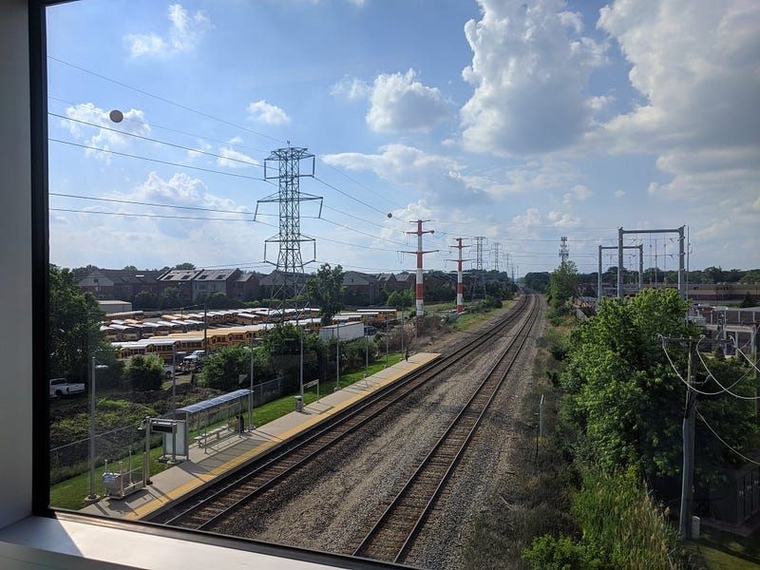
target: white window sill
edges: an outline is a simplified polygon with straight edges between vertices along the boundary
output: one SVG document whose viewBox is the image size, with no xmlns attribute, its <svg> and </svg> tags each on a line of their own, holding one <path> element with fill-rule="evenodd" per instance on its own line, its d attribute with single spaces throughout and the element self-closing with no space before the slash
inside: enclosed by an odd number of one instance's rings
<svg viewBox="0 0 760 570">
<path fill-rule="evenodd" d="M 207 570 L 211 568 L 286 570 L 330 570 L 336 568 L 351 568 L 347 559 L 340 560 L 336 566 L 319 562 L 289 558 L 266 552 L 255 552 L 161 535 L 161 530 L 154 527 L 131 530 L 110 526 L 108 521 L 76 521 L 57 518 L 30 517 L 0 531 L 0 567 L 29 570 L 114 569 L 132 568 L 146 570 L 159 570 L 181 568 L 185 570 Z M 298 558 L 308 558 L 308 554 L 294 550 Z M 261 545 L 261 550 L 273 550 L 265 545 Z M 357 560 L 359 566 L 368 566 Z"/>
</svg>

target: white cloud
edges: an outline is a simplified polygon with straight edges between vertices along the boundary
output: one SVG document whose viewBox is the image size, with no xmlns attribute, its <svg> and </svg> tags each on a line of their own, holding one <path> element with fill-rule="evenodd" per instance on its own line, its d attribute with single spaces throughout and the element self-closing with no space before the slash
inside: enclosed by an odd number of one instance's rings
<svg viewBox="0 0 760 570">
<path fill-rule="evenodd" d="M 631 66 L 629 78 L 632 85 L 646 100 L 629 113 L 611 118 L 599 132 L 588 138 L 600 147 L 618 152 L 659 152 L 657 167 L 673 177 L 671 182 L 650 186 L 649 193 L 661 193 L 673 198 L 710 199 L 717 192 L 741 193 L 749 203 L 757 196 L 760 176 L 760 115 L 757 111 L 760 90 L 760 3 L 743 0 L 727 0 L 723 2 L 697 2 L 690 0 L 669 0 L 646 2 L 635 0 L 618 0 L 601 10 L 598 27 L 616 40 Z"/>
<path fill-rule="evenodd" d="M 565 3 L 546 1 L 527 4 L 519 1 L 479 0 L 482 14 L 481 21 L 469 20 L 465 26 L 465 34 L 473 52 L 472 64 L 463 70 L 462 77 L 476 88 L 473 95 L 460 111 L 464 147 L 470 151 L 500 154 L 538 153 L 563 148 L 571 144 L 592 125 L 593 107 L 600 103 L 589 96 L 587 84 L 591 71 L 603 63 L 605 46 L 580 35 L 582 27 L 579 15 L 557 9 Z"/>
<path fill-rule="evenodd" d="M 331 95 L 344 97 L 351 101 L 362 99 L 369 97 L 372 91 L 370 86 L 363 81 L 357 78 L 350 78 L 346 77 L 339 82 L 331 86 L 330 93 Z"/>
<path fill-rule="evenodd" d="M 621 198 L 626 195 L 626 192 L 624 190 L 618 189 L 620 190 L 616 190 L 613 195 L 614 195 L 615 198 Z"/>
<path fill-rule="evenodd" d="M 66 115 L 70 120 L 61 120 L 62 126 L 68 129 L 71 134 L 75 139 L 84 140 L 84 144 L 92 148 L 85 149 L 85 154 L 110 163 L 111 153 L 101 151 L 113 150 L 120 151 L 129 147 L 134 138 L 122 133 L 130 133 L 144 137 L 149 135 L 151 131 L 150 126 L 145 120 L 143 110 L 131 109 L 122 113 L 124 118 L 121 123 L 115 123 L 109 119 L 109 111 L 102 109 L 91 103 L 82 103 L 66 108 Z"/>
<path fill-rule="evenodd" d="M 291 120 L 284 110 L 263 100 L 260 100 L 249 104 L 247 109 L 250 117 L 254 120 L 271 125 L 278 125 L 289 124 Z"/>
<path fill-rule="evenodd" d="M 382 74 L 375 79 L 370 97 L 370 108 L 366 116 L 367 123 L 373 131 L 389 133 L 410 132 L 429 132 L 440 122 L 449 116 L 448 106 L 438 89 L 429 87 L 415 80 L 415 71 L 411 69 L 404 74 Z"/>
<path fill-rule="evenodd" d="M 563 204 L 568 205 L 575 201 L 583 201 L 589 198 L 593 194 L 591 190 L 586 186 L 581 184 L 577 184 L 572 187 L 570 192 L 564 194 L 563 199 Z"/>
<path fill-rule="evenodd" d="M 550 211 L 547 216 L 554 226 L 558 228 L 574 228 L 582 225 L 580 219 L 567 213 L 562 213 L 554 211 Z"/>
<path fill-rule="evenodd" d="M 513 216 L 511 223 L 514 228 L 528 228 L 541 225 L 541 217 L 538 209 L 534 208 L 530 208 L 522 215 Z"/>
<path fill-rule="evenodd" d="M 167 10 L 167 16 L 170 22 L 169 31 L 163 36 L 154 33 L 144 34 L 130 34 L 125 37 L 125 42 L 129 49 L 130 55 L 133 59 L 144 57 L 168 58 L 179 54 L 191 52 L 197 47 L 206 31 L 211 25 L 210 20 L 203 11 L 198 10 L 192 16 L 179 4 L 171 4 Z"/>
<path fill-rule="evenodd" d="M 220 158 L 217 159 L 217 165 L 222 167 L 233 168 L 245 168 L 250 166 L 259 164 L 257 160 L 245 154 L 230 147 L 220 147 L 219 152 Z"/>
</svg>

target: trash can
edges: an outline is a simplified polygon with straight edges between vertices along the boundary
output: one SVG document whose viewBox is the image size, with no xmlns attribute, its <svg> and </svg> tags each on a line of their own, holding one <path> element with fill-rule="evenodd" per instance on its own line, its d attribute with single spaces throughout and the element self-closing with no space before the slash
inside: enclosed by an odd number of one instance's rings
<svg viewBox="0 0 760 570">
<path fill-rule="evenodd" d="M 692 516 L 691 523 L 691 538 L 694 540 L 699 539 L 700 533 L 700 525 L 701 521 L 699 517 L 695 516 Z"/>
<path fill-rule="evenodd" d="M 302 396 L 298 395 L 296 396 L 295 397 L 295 411 L 298 412 L 303 412 L 303 401 Z"/>
</svg>

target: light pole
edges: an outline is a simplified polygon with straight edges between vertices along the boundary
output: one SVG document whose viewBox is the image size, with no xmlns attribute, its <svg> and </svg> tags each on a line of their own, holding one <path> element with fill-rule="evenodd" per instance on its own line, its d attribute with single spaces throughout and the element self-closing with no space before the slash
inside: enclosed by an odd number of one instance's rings
<svg viewBox="0 0 760 570">
<path fill-rule="evenodd" d="M 251 331 L 250 364 L 250 370 L 249 374 L 250 378 L 249 405 L 249 418 L 248 423 L 250 431 L 254 429 L 253 418 L 253 401 L 254 379 L 254 342 L 255 336 L 252 329 Z"/>
<path fill-rule="evenodd" d="M 369 339 L 369 335 L 365 333 L 365 377 L 368 377 L 368 357 Z"/>
<path fill-rule="evenodd" d="M 96 380 L 96 370 L 108 368 L 106 365 L 98 365 L 95 356 L 91 357 L 90 390 L 90 413 L 89 448 L 90 478 L 89 485 L 89 495 L 85 498 L 85 502 L 90 503 L 96 502 L 100 499 L 95 490 L 95 453 L 96 449 L 95 442 L 95 402 Z"/>
<path fill-rule="evenodd" d="M 340 389 L 339 381 L 340 377 L 340 333 L 339 335 L 340 327 L 340 321 L 337 324 L 336 361 L 336 382 L 335 391 Z"/>
</svg>

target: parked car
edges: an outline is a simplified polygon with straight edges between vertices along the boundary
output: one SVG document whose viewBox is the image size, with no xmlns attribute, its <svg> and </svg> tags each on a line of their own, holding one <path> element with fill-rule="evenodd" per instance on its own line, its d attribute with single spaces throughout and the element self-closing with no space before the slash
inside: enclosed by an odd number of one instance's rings
<svg viewBox="0 0 760 570">
<path fill-rule="evenodd" d="M 50 397 L 62 397 L 85 393 L 85 384 L 81 383 L 72 383 L 64 378 L 55 378 L 50 380 L 49 385 L 49 393 Z"/>
</svg>

